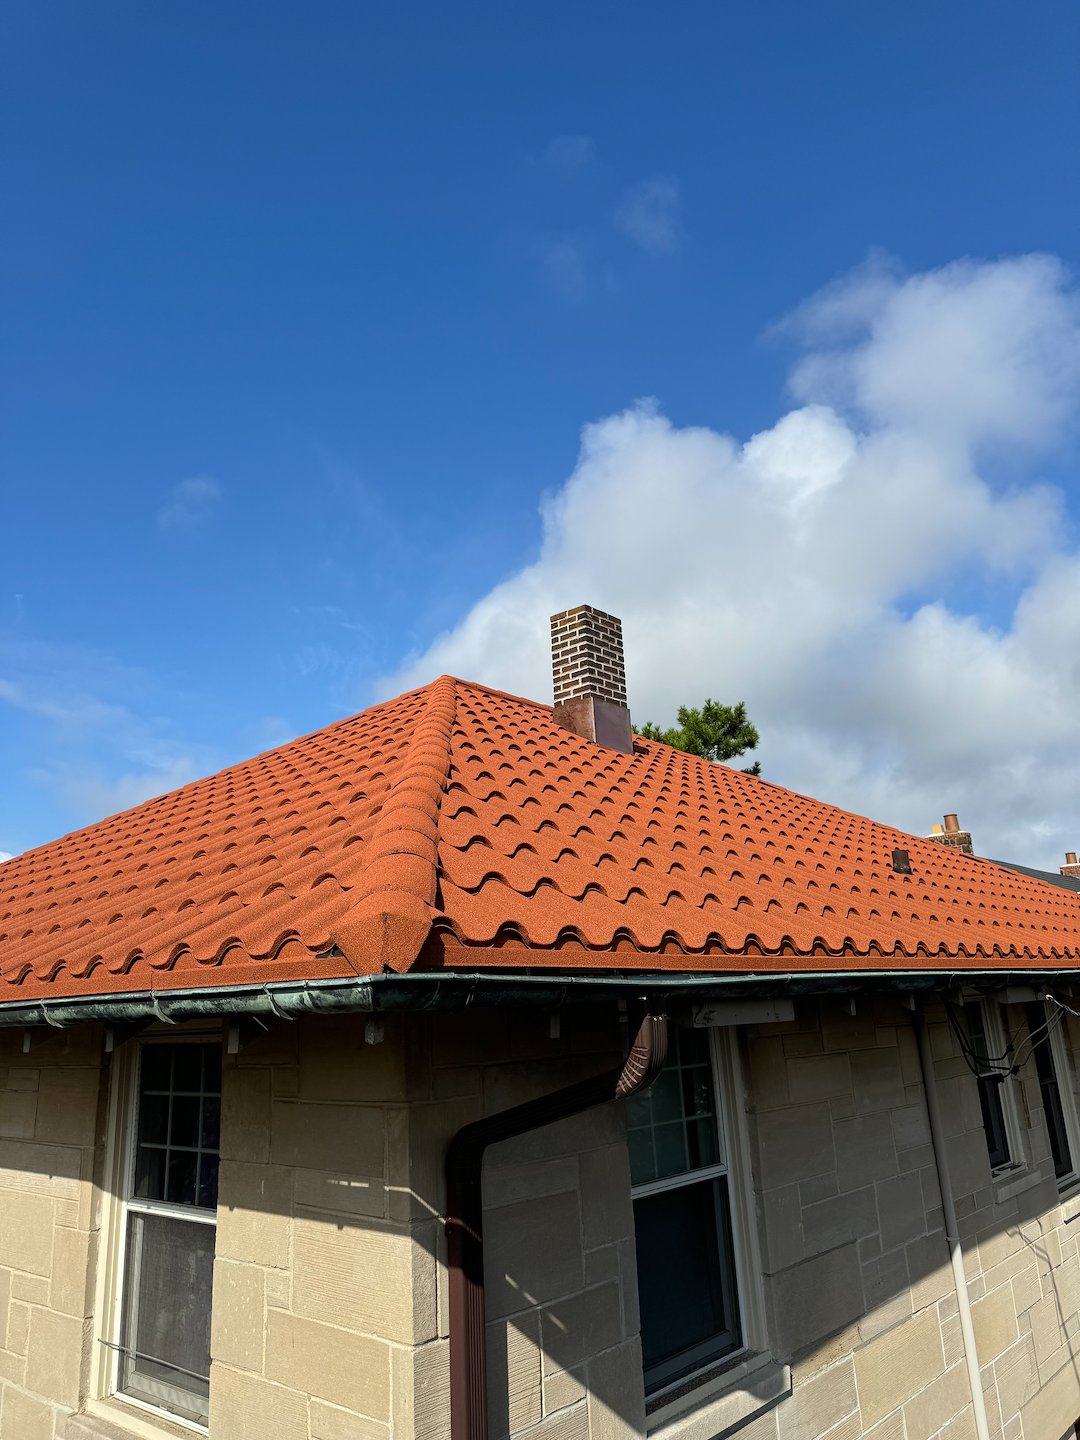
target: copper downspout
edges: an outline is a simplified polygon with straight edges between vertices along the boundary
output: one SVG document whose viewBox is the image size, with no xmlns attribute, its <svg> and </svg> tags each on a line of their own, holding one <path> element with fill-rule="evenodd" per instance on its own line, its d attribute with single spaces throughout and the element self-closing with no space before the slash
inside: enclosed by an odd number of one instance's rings
<svg viewBox="0 0 1080 1440">
<path fill-rule="evenodd" d="M 623 1066 L 466 1125 L 453 1137 L 446 1155 L 447 1202 L 445 1223 L 448 1247 L 451 1440 L 487 1440 L 486 1321 L 484 1281 L 482 1167 L 486 1147 L 647 1088 L 662 1069 L 667 1049 L 667 1015 L 645 1014 Z"/>
</svg>

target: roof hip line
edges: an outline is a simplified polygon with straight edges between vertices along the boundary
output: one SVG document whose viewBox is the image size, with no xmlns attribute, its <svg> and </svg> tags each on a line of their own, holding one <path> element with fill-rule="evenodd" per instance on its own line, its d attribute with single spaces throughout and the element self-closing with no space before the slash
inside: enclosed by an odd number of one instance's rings
<svg viewBox="0 0 1080 1440">
<path fill-rule="evenodd" d="M 457 685 L 452 677 L 442 676 L 431 685 L 425 710 L 403 749 L 400 774 L 389 790 L 365 850 L 363 878 L 355 893 L 356 899 L 333 932 L 333 939 L 358 975 L 367 975 L 385 970 L 406 971 L 412 966 L 437 917 L 437 833 L 441 804 L 449 773 L 451 733 L 457 702 Z"/>
</svg>

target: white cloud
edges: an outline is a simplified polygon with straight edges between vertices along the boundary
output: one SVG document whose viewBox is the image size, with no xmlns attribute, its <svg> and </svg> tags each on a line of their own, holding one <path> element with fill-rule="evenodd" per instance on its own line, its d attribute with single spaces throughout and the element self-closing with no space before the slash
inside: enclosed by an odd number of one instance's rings
<svg viewBox="0 0 1080 1440">
<path fill-rule="evenodd" d="M 557 175 L 566 176 L 572 175 L 591 165 L 596 155 L 596 147 L 592 136 L 578 134 L 564 134 L 553 138 L 545 147 L 540 157 L 540 165 Z"/>
<path fill-rule="evenodd" d="M 12 853 L 4 851 L 0 851 L 0 863 L 9 860 L 13 857 Z"/>
<path fill-rule="evenodd" d="M 52 775 L 52 784 L 58 795 L 74 813 L 94 820 L 130 808 L 180 787 L 197 778 L 204 772 L 187 757 L 177 757 L 141 771 L 109 776 L 97 771 L 81 774 L 58 772 Z"/>
<path fill-rule="evenodd" d="M 26 640 L 0 632 L 0 712 L 9 707 L 34 721 L 23 729 L 24 737 L 10 775 L 44 788 L 61 807 L 61 815 L 79 824 L 89 823 L 214 770 L 218 756 L 205 747 L 177 738 L 166 712 L 175 715 L 181 695 L 174 686 L 164 689 L 150 674 L 119 663 L 106 652 Z M 35 829 L 43 822 L 34 807 L 20 817 L 10 814 L 6 843 L 11 843 L 16 822 L 36 844 L 51 837 Z"/>
<path fill-rule="evenodd" d="M 681 217 L 681 195 L 677 180 L 670 176 L 658 175 L 632 185 L 624 194 L 614 216 L 614 224 L 648 255 L 661 256 L 673 254 L 679 249 L 683 236 Z"/>
<path fill-rule="evenodd" d="M 221 488 L 218 482 L 209 476 L 196 476 L 179 481 L 172 488 L 166 501 L 157 512 L 157 524 L 163 529 L 176 531 L 191 530 L 200 527 L 211 515 L 221 498 Z"/>
<path fill-rule="evenodd" d="M 922 834 L 946 811 L 958 811 L 981 852 L 1052 867 L 1080 841 L 1080 753 L 1074 739 L 1080 704 L 1080 559 L 1062 517 L 1062 496 L 1039 482 L 1040 465 L 1080 416 L 1080 311 L 1075 290 L 1057 261 L 1037 256 L 992 263 L 968 262 L 907 279 L 880 260 L 810 300 L 786 325 L 802 346 L 791 377 L 799 406 L 744 443 L 709 428 L 676 427 L 648 403 L 585 427 L 576 469 L 543 507 L 540 558 L 484 596 L 457 626 L 385 681 L 388 694 L 446 671 L 545 699 L 550 693 L 547 615 L 586 600 L 623 617 L 631 705 L 637 720 L 670 721 L 679 702 L 744 698 L 763 735 L 762 759 L 767 777 Z M 956 595 L 995 597 L 988 614 L 966 613 Z M 995 480 L 1004 454 L 1012 459 L 1010 487 Z M 1017 484 L 1016 457 L 1026 458 L 1028 479 Z"/>
</svg>

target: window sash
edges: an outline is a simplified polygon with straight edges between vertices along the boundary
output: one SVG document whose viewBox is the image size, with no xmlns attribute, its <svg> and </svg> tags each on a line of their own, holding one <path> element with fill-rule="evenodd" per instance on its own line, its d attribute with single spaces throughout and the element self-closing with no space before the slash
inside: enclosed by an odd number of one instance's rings
<svg viewBox="0 0 1080 1440">
<path fill-rule="evenodd" d="M 728 1123 L 726 1087 L 721 1077 L 730 1080 L 718 1033 L 713 1029 L 691 1032 L 702 1039 L 709 1072 L 712 1117 L 715 1125 L 716 1161 L 633 1183 L 631 1189 L 637 1230 L 649 1201 L 678 1192 L 708 1185 L 713 1198 L 713 1224 L 715 1228 L 715 1252 L 707 1243 L 708 1256 L 696 1255 L 692 1276 L 700 1281 L 703 1263 L 710 1266 L 708 1279 L 717 1311 L 725 1321 L 712 1335 L 701 1338 L 671 1354 L 657 1356 L 652 1362 L 644 1356 L 644 1375 L 646 1396 L 653 1396 L 717 1362 L 746 1350 L 746 1315 L 742 1259 L 736 1227 L 742 1207 L 733 1188 L 727 1136 L 736 1131 Z M 673 1032 L 680 1092 L 685 1103 L 688 1092 L 683 1075 L 684 1070 L 696 1070 L 701 1062 L 696 1056 L 686 1065 L 678 1029 Z M 639 1109 L 638 1124 L 628 1125 L 628 1141 L 651 1127 L 654 1112 L 650 1102 L 648 1123 L 643 1110 Z M 645 1328 L 644 1309 L 650 1302 L 639 1286 L 639 1299 L 643 1312 L 643 1346 Z M 700 1097 L 690 1119 L 701 1118 Z M 663 1117 L 660 1124 L 673 1124 L 671 1117 Z M 639 1260 L 639 1277 L 647 1270 Z M 692 1161 L 692 1147 L 687 1147 L 687 1159 Z"/>
<path fill-rule="evenodd" d="M 989 1000 L 979 999 L 966 1002 L 963 1006 L 963 1016 L 971 1046 L 977 1055 L 988 1062 L 986 1068 L 976 1079 L 982 1120 L 991 1171 L 995 1173 L 1015 1166 L 1021 1157 L 1017 1123 L 1013 1107 L 1015 1102 L 1011 1087 L 1012 1077 L 1004 1075 L 994 1067 L 998 1057 L 1004 1054 L 1006 1043 L 999 1013 Z"/>
<path fill-rule="evenodd" d="M 1050 1034 L 1044 1033 L 1033 1042 L 1032 1049 L 1056 1178 L 1060 1186 L 1069 1185 L 1076 1177 L 1075 1133 L 1075 1124 L 1069 1125 L 1072 1117 L 1071 1094 L 1062 1079 L 1068 1077 L 1068 1068 L 1061 1064 L 1062 1050 L 1052 1042 L 1058 1037 L 1057 1027 Z M 1045 1002 L 1032 1002 L 1025 1009 L 1030 1034 L 1035 1035 L 1042 1031 L 1052 1017 L 1048 1016 Z"/>
<path fill-rule="evenodd" d="M 119 1389 L 122 1394 L 204 1426 L 209 1419 L 209 1333 L 214 1243 L 210 1234 L 208 1245 L 196 1237 L 207 1237 L 207 1227 L 182 1217 L 130 1210 L 127 1223 L 125 1276 L 119 1360 Z M 193 1336 L 190 1309 L 193 1299 L 199 1308 L 199 1281 L 206 1300 L 204 1321 L 206 1354 L 205 1370 L 181 1363 L 182 1359 L 195 1361 L 195 1356 L 175 1354 L 176 1343 L 201 1346 L 198 1315 Z M 158 1322 L 166 1294 L 173 1306 L 170 1318 L 179 1322 L 164 1330 Z M 190 1236 L 153 1236 L 152 1229 L 161 1224 L 190 1232 Z M 149 1339 L 144 1339 L 143 1308 L 150 1304 Z M 179 1253 L 181 1273 L 165 1274 L 169 1263 Z M 188 1256 L 183 1252 L 188 1239 L 195 1241 Z M 144 1266 L 149 1270 L 149 1286 L 145 1288 Z"/>
<path fill-rule="evenodd" d="M 118 1247 L 112 1339 L 105 1341 L 113 1356 L 109 1392 L 130 1403 L 205 1430 L 208 1422 L 208 1386 L 204 1390 L 202 1373 L 192 1371 L 192 1385 L 186 1385 L 180 1376 L 181 1368 L 162 1357 L 137 1355 L 138 1312 L 141 1301 L 142 1253 L 131 1234 L 134 1220 L 157 1218 L 193 1226 L 192 1237 L 209 1229 L 216 1235 L 216 1194 L 214 1207 L 135 1195 L 137 1170 L 141 1148 L 141 1104 L 145 1096 L 169 1096 L 170 1118 L 172 1098 L 218 1099 L 217 1142 L 220 1138 L 220 1084 L 215 1092 L 211 1081 L 208 1088 L 205 1068 L 197 1092 L 187 1084 L 163 1089 L 159 1083 L 142 1087 L 143 1063 L 147 1050 L 162 1047 L 201 1046 L 217 1048 L 217 1038 L 203 1035 L 144 1040 L 135 1045 L 126 1105 L 120 1120 L 119 1142 L 123 1150 L 122 1191 L 115 1219 Z M 203 1145 L 201 1130 L 197 1147 L 166 1146 L 169 1151 L 197 1153 L 199 1168 L 206 1154 L 217 1155 L 217 1146 Z M 176 1384 L 154 1372 L 163 1364 L 177 1374 Z M 206 1317 L 207 1347 L 209 1334 L 209 1308 Z M 196 1199 L 201 1199 L 196 1171 Z M 212 1261 L 214 1246 L 212 1238 L 209 1247 Z M 204 1107 L 200 1102 L 200 1128 Z"/>
<path fill-rule="evenodd" d="M 635 1197 L 635 1225 L 647 1248 L 638 1265 L 645 1392 L 650 1394 L 744 1348 L 738 1293 L 734 1237 L 727 1176 L 692 1177 L 680 1186 L 671 1186 Z M 683 1335 L 684 1343 L 670 1343 L 680 1321 L 692 1320 L 695 1308 L 701 1318 L 694 1334 Z M 678 1281 L 688 1279 L 696 1287 L 695 1305 L 678 1299 Z M 661 1234 L 654 1233 L 655 1221 L 645 1222 L 646 1214 L 659 1208 L 668 1212 Z M 658 1310 L 674 1294 L 678 1318 Z M 688 1203 L 677 1217 L 671 1213 L 682 1197 Z M 649 1256 L 660 1250 L 660 1274 Z"/>
</svg>

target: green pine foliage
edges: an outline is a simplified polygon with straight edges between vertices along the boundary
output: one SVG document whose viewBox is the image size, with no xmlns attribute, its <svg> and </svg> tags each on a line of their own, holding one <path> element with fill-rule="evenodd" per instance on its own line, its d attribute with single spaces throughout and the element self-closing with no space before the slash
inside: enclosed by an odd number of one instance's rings
<svg viewBox="0 0 1080 1440">
<path fill-rule="evenodd" d="M 729 706 L 707 699 L 700 709 L 683 706 L 678 709 L 677 726 L 663 729 L 650 722 L 634 729 L 641 737 L 667 744 L 676 749 L 717 762 L 726 762 L 756 748 L 759 743 L 759 731 L 748 719 L 744 702 Z M 752 765 L 742 768 L 744 773 L 760 776 L 760 761 L 755 761 Z"/>
</svg>

